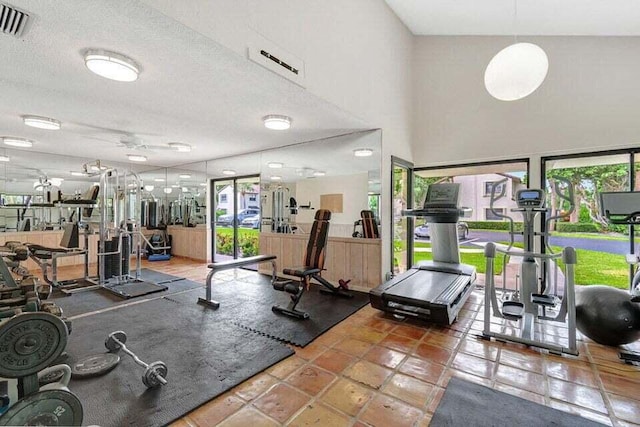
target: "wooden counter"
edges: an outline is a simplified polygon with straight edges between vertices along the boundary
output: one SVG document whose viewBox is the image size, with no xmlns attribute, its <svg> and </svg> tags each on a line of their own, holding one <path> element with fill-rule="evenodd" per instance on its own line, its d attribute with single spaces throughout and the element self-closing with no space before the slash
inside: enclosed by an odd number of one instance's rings
<svg viewBox="0 0 640 427">
<path fill-rule="evenodd" d="M 184 227 L 180 225 L 168 226 L 167 232 L 172 236 L 172 255 L 205 262 L 207 261 L 207 229 L 205 225 L 199 225 L 196 227 Z"/>
<path fill-rule="evenodd" d="M 325 270 L 322 276 L 336 285 L 339 279 L 351 280 L 349 286 L 354 289 L 366 291 L 382 284 L 381 259 L 381 239 L 371 239 L 335 237 L 329 237 L 326 251 Z M 283 268 L 301 266 L 309 235 L 307 234 L 290 234 L 268 233 L 262 232 L 260 236 L 260 254 L 272 254 L 278 256 L 277 263 L 280 274 Z M 270 267 L 266 264 L 260 264 L 260 272 L 270 275 Z"/>
</svg>

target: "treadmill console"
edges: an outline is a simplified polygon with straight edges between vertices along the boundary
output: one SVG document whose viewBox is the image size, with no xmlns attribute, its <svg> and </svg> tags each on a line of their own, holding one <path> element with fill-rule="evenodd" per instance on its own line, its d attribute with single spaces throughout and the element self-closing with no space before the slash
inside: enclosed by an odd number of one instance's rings
<svg viewBox="0 0 640 427">
<path fill-rule="evenodd" d="M 441 183 L 429 185 L 427 195 L 424 205 L 425 210 L 430 207 L 448 207 L 456 209 L 458 207 L 459 199 L 459 193 L 460 184 L 454 183 Z"/>
<path fill-rule="evenodd" d="M 546 195 L 545 191 L 541 189 L 523 189 L 517 191 L 516 196 L 516 201 L 518 208 L 543 208 L 545 203 Z"/>
</svg>

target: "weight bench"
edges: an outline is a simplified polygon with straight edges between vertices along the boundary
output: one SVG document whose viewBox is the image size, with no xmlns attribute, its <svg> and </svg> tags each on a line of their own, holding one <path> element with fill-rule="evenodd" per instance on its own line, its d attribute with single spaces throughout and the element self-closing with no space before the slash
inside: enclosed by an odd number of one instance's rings
<svg viewBox="0 0 640 427">
<path fill-rule="evenodd" d="M 276 282 L 276 275 L 277 269 L 275 261 L 277 257 L 274 255 L 259 255 L 255 256 L 208 264 L 208 266 L 211 270 L 208 274 L 206 280 L 206 298 L 198 298 L 198 303 L 205 305 L 214 309 L 218 309 L 220 305 L 219 302 L 212 300 L 212 281 L 214 274 L 220 271 L 230 269 L 247 265 L 271 262 L 272 266 L 272 284 Z"/>
<path fill-rule="evenodd" d="M 307 319 L 310 314 L 295 309 L 305 290 L 309 288 L 311 279 L 315 280 L 324 287 L 319 292 L 352 299 L 352 294 L 348 292 L 347 282 L 340 281 L 340 286 L 334 286 L 321 276 L 323 270 L 325 255 L 325 251 L 328 239 L 329 221 L 331 217 L 331 212 L 325 209 L 321 209 L 316 212 L 305 253 L 303 258 L 304 266 L 287 268 L 282 269 L 284 274 L 298 278 L 298 280 L 290 280 L 273 282 L 273 289 L 291 294 L 291 302 L 289 307 L 272 306 L 273 311 L 301 319 Z"/>
</svg>

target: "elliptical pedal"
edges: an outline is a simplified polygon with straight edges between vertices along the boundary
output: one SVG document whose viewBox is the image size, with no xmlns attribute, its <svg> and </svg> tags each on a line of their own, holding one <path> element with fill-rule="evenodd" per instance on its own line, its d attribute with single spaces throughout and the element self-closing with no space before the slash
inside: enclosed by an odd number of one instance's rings
<svg viewBox="0 0 640 427">
<path fill-rule="evenodd" d="M 506 318 L 510 320 L 518 320 L 522 318 L 524 314 L 525 308 L 523 303 L 518 301 L 504 301 L 502 305 L 502 315 Z"/>
<path fill-rule="evenodd" d="M 531 294 L 531 302 L 538 305 L 542 305 L 548 307 L 554 307 L 556 304 L 556 300 L 554 296 L 553 295 L 539 294 Z"/>
</svg>

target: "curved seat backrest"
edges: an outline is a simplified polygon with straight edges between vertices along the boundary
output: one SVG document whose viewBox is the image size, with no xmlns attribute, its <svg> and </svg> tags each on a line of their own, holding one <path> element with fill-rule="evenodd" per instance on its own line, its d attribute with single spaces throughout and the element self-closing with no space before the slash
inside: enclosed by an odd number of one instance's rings
<svg viewBox="0 0 640 427">
<path fill-rule="evenodd" d="M 325 209 L 321 209 L 316 212 L 314 222 L 310 234 L 304 258 L 304 266 L 322 269 L 324 264 L 324 258 L 328 235 L 329 225 L 329 221 L 331 217 L 331 212 Z"/>
</svg>

